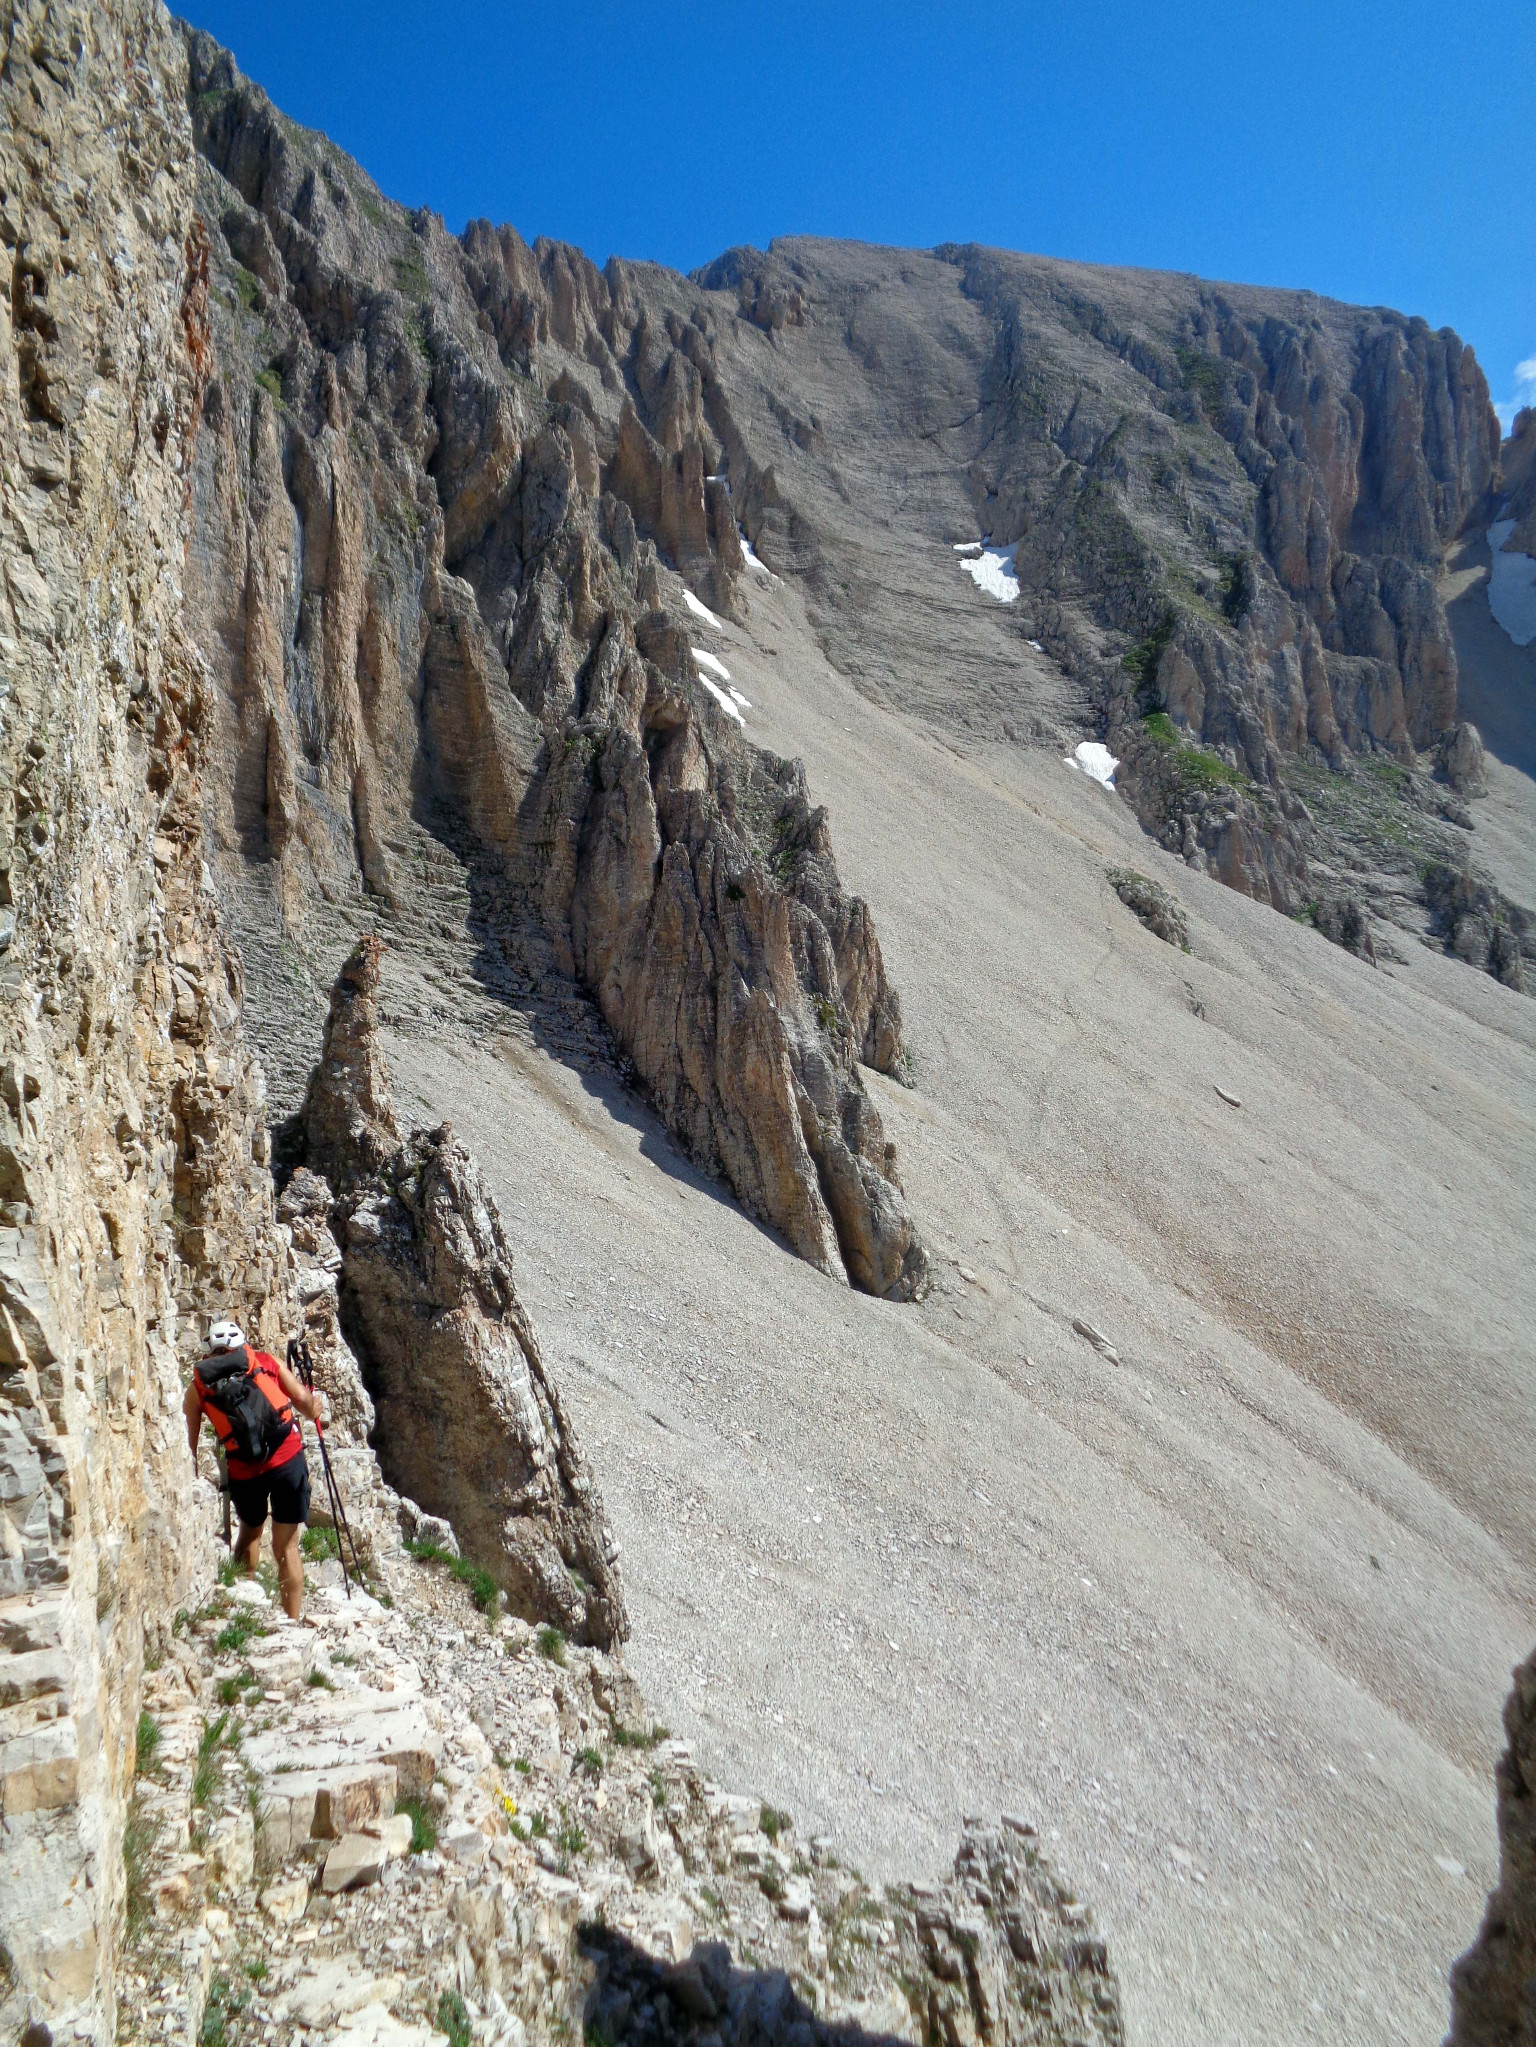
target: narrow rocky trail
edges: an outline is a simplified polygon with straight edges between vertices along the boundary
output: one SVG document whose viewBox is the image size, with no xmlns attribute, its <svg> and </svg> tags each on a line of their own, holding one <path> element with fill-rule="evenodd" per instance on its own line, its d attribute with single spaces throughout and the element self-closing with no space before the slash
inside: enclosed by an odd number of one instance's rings
<svg viewBox="0 0 1536 2047">
<path fill-rule="evenodd" d="M 461 1588 L 445 1561 L 420 1561 L 397 1549 L 376 1560 L 371 1590 L 342 1588 L 339 1562 L 320 1563 L 302 1623 L 287 1621 L 264 1582 L 225 1571 L 198 1612 L 179 1615 L 164 1659 L 147 1676 L 129 1833 L 128 1931 L 118 2029 L 119 2046 L 251 2047 L 274 2038 L 339 2047 L 508 2047 L 585 2036 L 796 2042 L 901 2037 L 947 2010 L 963 2038 L 1011 2013 L 1020 2040 L 1122 2041 L 1116 1991 L 1088 1911 L 1048 1873 L 1034 1828 L 1020 1819 L 967 1832 L 954 1886 L 871 1887 L 838 1860 L 830 1837 L 806 1838 L 790 1813 L 717 1787 L 696 1766 L 690 1745 L 655 1724 L 622 1663 L 500 1614 L 474 1581 Z M 976 2013 L 953 1954 L 982 1963 Z"/>
</svg>

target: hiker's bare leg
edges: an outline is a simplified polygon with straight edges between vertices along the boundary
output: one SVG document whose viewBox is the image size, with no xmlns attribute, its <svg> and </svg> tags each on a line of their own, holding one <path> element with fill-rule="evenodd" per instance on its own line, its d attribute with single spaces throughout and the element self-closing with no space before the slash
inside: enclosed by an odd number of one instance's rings
<svg viewBox="0 0 1536 2047">
<path fill-rule="evenodd" d="M 303 1588 L 302 1556 L 299 1545 L 300 1524 L 286 1524 L 274 1522 L 272 1528 L 273 1548 L 277 1566 L 283 1606 L 290 1619 L 300 1619 Z"/>
<path fill-rule="evenodd" d="M 259 1562 L 260 1546 L 264 1523 L 252 1529 L 241 1521 L 238 1525 L 238 1533 L 233 1548 L 233 1557 L 236 1564 L 248 1574 L 254 1574 Z"/>
</svg>

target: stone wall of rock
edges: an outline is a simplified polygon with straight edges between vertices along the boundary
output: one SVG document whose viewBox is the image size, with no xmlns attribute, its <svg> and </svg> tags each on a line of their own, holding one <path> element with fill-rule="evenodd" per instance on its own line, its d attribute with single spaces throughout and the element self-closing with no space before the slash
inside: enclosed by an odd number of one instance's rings
<svg viewBox="0 0 1536 2047">
<path fill-rule="evenodd" d="M 132 1 L 0 8 L 0 230 L 7 248 L 0 336 L 0 1230 L 0 2024 L 9 2039 L 34 2020 L 107 2046 L 114 2032 L 113 1951 L 123 1912 L 122 1822 L 134 1761 L 142 1659 L 158 1652 L 211 1556 L 190 1539 L 200 1510 L 180 1415 L 183 1365 L 212 1313 L 234 1314 L 274 1340 L 292 1299 L 287 1250 L 273 1219 L 263 1084 L 240 1039 L 241 972 L 218 919 L 202 848 L 202 771 L 211 695 L 181 619 L 187 475 L 207 366 L 207 248 L 195 217 L 184 54 L 162 9 Z"/>
<path fill-rule="evenodd" d="M 403 1135 L 394 1119 L 378 1037 L 379 943 L 365 939 L 336 980 L 323 1052 L 304 1105 L 308 1179 L 322 1176 L 330 1192 L 329 1222 L 340 1244 L 340 1315 L 370 1393 L 376 1452 L 386 1478 L 422 1510 L 449 1523 L 462 1550 L 492 1574 L 522 1618 L 557 1626 L 573 1640 L 611 1649 L 629 1633 L 613 1541 L 588 1463 L 515 1287 L 511 1253 L 495 1202 L 472 1160 L 447 1127 Z"/>
<path fill-rule="evenodd" d="M 1325 757 L 1377 744 L 1406 759 L 1456 723 L 1456 662 L 1435 584 L 1445 544 L 1482 502 L 1499 465 L 1499 431 L 1482 371 L 1460 337 L 1396 313 L 1345 307 L 1312 297 L 1157 279 L 1133 312 L 1109 273 L 1102 300 L 1058 292 L 1058 307 L 1140 386 L 1143 408 L 1173 422 L 1174 437 L 1125 412 L 1120 393 L 1054 389 L 1049 349 L 1041 349 L 1039 264 L 970 247 L 949 252 L 1000 330 L 993 380 L 1007 399 L 1008 427 L 976 479 L 995 500 L 1000 529 L 1025 535 L 1018 566 L 1032 585 L 1069 602 L 1085 598 L 1106 622 L 1152 642 L 1137 679 L 1199 741 L 1228 748 L 1256 780 L 1272 781 L 1278 755 L 1316 746 Z M 1182 588 L 1155 530 L 1170 515 L 1207 546 L 1216 568 L 1224 545 L 1245 575 Z M 1079 490 L 1062 500 L 1060 467 L 1030 458 L 1043 442 L 1087 470 L 1123 531 L 1104 515 L 1085 517 Z M 1209 427 L 1237 458 L 1230 485 L 1198 461 L 1198 430 Z"/>
<path fill-rule="evenodd" d="M 1536 406 L 1524 408 L 1517 414 L 1501 452 L 1501 470 L 1498 486 L 1500 516 L 1515 520 L 1515 529 L 1506 544 L 1530 555 L 1536 555 Z"/>
<path fill-rule="evenodd" d="M 405 215 L 329 144 L 286 123 L 208 37 L 190 34 L 190 102 L 201 158 L 200 204 L 213 250 L 214 365 L 192 476 L 195 527 L 188 592 L 219 688 L 223 775 L 209 793 L 209 831 L 228 891 L 274 948 L 317 899 L 393 899 L 413 819 L 424 816 L 476 858 L 487 881 L 490 935 L 503 949 L 585 989 L 681 1143 L 821 1270 L 875 1293 L 908 1298 L 925 1284 L 926 1264 L 860 1063 L 901 1071 L 900 1013 L 866 907 L 840 890 L 824 814 L 811 809 L 799 769 L 753 748 L 701 682 L 690 651 L 685 591 L 728 605 L 743 558 L 727 494 L 708 477 L 718 455 L 693 342 L 640 299 L 633 272 L 476 224 L 457 242 L 429 214 Z"/>
<path fill-rule="evenodd" d="M 1451 1970 L 1452 2024 L 1447 2047 L 1513 2047 L 1536 2037 L 1536 1655 L 1516 1669 L 1503 1717 L 1509 1746 L 1496 1768 L 1497 1817 L 1500 1846 L 1500 1879 L 1489 1899 L 1479 1938 Z"/>
</svg>

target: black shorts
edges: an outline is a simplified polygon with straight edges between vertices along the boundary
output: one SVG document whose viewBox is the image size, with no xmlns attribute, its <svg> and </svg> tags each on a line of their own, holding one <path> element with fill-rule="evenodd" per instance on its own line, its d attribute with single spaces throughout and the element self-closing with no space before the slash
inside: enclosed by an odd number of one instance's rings
<svg viewBox="0 0 1536 2047">
<path fill-rule="evenodd" d="M 229 1482 L 231 1500 L 242 1526 L 260 1530 L 270 1510 L 274 1524 L 307 1523 L 310 1505 L 310 1486 L 305 1453 L 301 1450 L 294 1457 L 272 1470 L 247 1479 L 231 1478 Z"/>
</svg>

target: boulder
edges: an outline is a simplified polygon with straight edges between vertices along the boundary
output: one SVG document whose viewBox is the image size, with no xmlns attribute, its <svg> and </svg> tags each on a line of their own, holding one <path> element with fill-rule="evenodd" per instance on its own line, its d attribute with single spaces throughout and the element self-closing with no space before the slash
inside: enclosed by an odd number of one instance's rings
<svg viewBox="0 0 1536 2047">
<path fill-rule="evenodd" d="M 322 1962 L 273 2002 L 274 2017 L 311 2030 L 333 2024 L 350 2014 L 358 2012 L 377 2002 L 387 2005 L 400 1995 L 402 1984 L 399 1975 L 374 1976 L 358 1966 L 353 1956 L 345 1955 Z"/>
<path fill-rule="evenodd" d="M 219 1887 L 239 1887 L 251 1882 L 255 1866 L 255 1822 L 248 1810 L 216 1821 L 209 1832 L 204 1852 L 208 1882 Z"/>
<path fill-rule="evenodd" d="M 1189 929 L 1185 915 L 1173 898 L 1157 883 L 1137 871 L 1118 867 L 1107 870 L 1107 878 L 1118 897 L 1152 935 L 1184 951 L 1189 951 Z"/>
<path fill-rule="evenodd" d="M 389 1858 L 384 1840 L 377 1834 L 347 1833 L 342 1836 L 327 1853 L 320 1886 L 327 1895 L 363 1887 L 378 1881 Z"/>
<path fill-rule="evenodd" d="M 1478 727 L 1466 721 L 1459 721 L 1441 740 L 1436 749 L 1436 765 L 1451 787 L 1463 796 L 1485 796 L 1488 792 L 1486 756 Z"/>
<path fill-rule="evenodd" d="M 262 1911 L 276 1924 L 282 1926 L 294 1923 L 303 1917 L 309 1901 L 310 1889 L 308 1878 L 304 1876 L 293 1876 L 281 1879 L 265 1887 L 261 1892 L 259 1901 Z"/>
<path fill-rule="evenodd" d="M 375 2001 L 344 2017 L 333 2037 L 334 2047 L 441 2047 L 443 2034 L 431 2026 L 403 2021 L 394 2016 L 383 2003 Z"/>
</svg>

